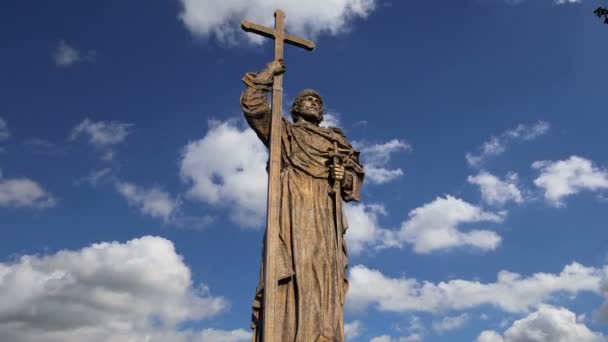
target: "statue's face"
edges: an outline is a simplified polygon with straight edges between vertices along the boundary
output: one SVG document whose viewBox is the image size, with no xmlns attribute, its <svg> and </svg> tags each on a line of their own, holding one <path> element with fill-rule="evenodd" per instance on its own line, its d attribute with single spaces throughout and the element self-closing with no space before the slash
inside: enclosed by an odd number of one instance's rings
<svg viewBox="0 0 608 342">
<path fill-rule="evenodd" d="M 299 99 L 299 105 L 298 112 L 299 116 L 307 121 L 312 122 L 318 122 L 322 120 L 323 116 L 323 106 L 321 100 L 317 97 L 313 95 L 307 95 Z"/>
</svg>

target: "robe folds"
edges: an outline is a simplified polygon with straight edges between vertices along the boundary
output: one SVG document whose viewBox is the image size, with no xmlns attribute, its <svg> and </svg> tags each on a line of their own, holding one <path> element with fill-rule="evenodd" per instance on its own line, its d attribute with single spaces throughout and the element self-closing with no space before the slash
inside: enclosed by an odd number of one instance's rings
<svg viewBox="0 0 608 342">
<path fill-rule="evenodd" d="M 344 341 L 343 303 L 349 285 L 346 276 L 348 257 L 344 236 L 347 226 L 343 213 L 337 211 L 329 171 L 333 162 L 331 153 L 336 141 L 345 170 L 339 201 L 358 201 L 364 176 L 363 168 L 359 162 L 359 152 L 353 148 L 341 131 L 334 127 L 326 128 L 301 120 L 294 123 L 282 118 L 279 235 L 277 269 L 278 279 L 276 313 L 278 321 L 276 342 Z M 256 74 L 248 73 L 243 80 L 247 86 L 241 97 L 241 103 L 247 122 L 264 144 L 268 147 L 271 114 L 267 94 L 271 86 L 252 82 Z M 262 263 L 259 281 L 254 298 L 252 315 L 253 341 L 262 342 L 262 334 L 264 274 Z M 336 228 L 336 219 L 338 224 L 340 232 Z"/>
</svg>

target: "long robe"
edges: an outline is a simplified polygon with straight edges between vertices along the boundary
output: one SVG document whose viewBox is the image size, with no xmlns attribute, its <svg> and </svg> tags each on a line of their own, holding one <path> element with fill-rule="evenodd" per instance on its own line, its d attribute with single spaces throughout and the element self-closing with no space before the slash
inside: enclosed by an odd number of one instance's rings
<svg viewBox="0 0 608 342">
<path fill-rule="evenodd" d="M 347 224 L 342 212 L 337 212 L 328 168 L 333 162 L 330 152 L 334 150 L 334 142 L 337 142 L 346 174 L 337 201 L 359 201 L 364 174 L 363 169 L 358 160 L 359 152 L 353 148 L 341 131 L 334 127 L 326 128 L 301 120 L 294 123 L 282 118 L 280 194 L 279 245 L 277 265 L 278 288 L 276 308 L 277 322 L 276 342 L 344 341 L 343 305 L 348 286 L 346 275 L 348 257 L 344 236 Z M 247 121 L 263 143 L 268 147 L 271 112 L 268 102 L 267 92 L 271 89 L 270 85 L 257 84 L 253 82 L 256 74 L 248 73 L 243 80 L 247 86 L 241 97 L 241 104 Z M 253 335 L 252 341 L 262 342 L 262 334 L 264 273 L 262 265 L 253 305 L 252 322 Z M 341 227 L 336 231 L 336 219 Z"/>
</svg>

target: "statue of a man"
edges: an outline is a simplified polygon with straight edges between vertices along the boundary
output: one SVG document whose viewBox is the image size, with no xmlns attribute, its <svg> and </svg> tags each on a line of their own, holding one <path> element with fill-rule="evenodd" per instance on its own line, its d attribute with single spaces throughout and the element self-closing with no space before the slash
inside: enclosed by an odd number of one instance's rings
<svg viewBox="0 0 608 342">
<path fill-rule="evenodd" d="M 352 147 L 341 130 L 334 127 L 320 127 L 324 112 L 322 99 L 318 92 L 304 89 L 295 99 L 291 111 L 293 122 L 282 119 L 281 148 L 279 248 L 277 264 L 278 288 L 276 310 L 278 333 L 277 342 L 344 341 L 343 305 L 348 285 L 346 274 L 348 259 L 344 236 L 347 226 L 341 207 L 341 201 L 358 201 L 364 176 L 363 168 L 359 162 L 359 152 Z M 284 61 L 272 61 L 260 73 L 247 73 L 243 79 L 247 87 L 241 96 L 241 104 L 246 120 L 263 143 L 268 147 L 271 112 L 267 93 L 272 90 L 273 77 L 285 72 Z M 253 341 L 262 341 L 263 297 L 263 270 L 261 270 L 259 283 L 254 300 L 252 317 Z M 334 194 L 335 182 L 339 182 L 340 194 Z"/>
</svg>

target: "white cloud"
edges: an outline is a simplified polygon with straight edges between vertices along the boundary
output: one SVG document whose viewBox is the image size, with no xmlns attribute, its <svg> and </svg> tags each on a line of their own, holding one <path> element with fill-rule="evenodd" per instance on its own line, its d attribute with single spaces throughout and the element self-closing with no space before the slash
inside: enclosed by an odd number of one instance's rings
<svg viewBox="0 0 608 342">
<path fill-rule="evenodd" d="M 349 253 L 356 255 L 360 254 L 366 247 L 374 248 L 380 243 L 385 231 L 378 225 L 378 215 L 386 215 L 385 208 L 379 204 L 374 204 L 366 205 L 359 203 L 352 204 L 347 202 L 344 207 L 346 217 L 348 221 L 349 227 L 345 235 Z"/>
<path fill-rule="evenodd" d="M 388 335 L 382 335 L 371 339 L 370 342 L 420 342 L 423 340 L 421 336 L 414 334 L 415 335 L 410 335 L 406 337 L 394 338 L 393 338 Z"/>
<path fill-rule="evenodd" d="M 433 329 L 439 332 L 443 332 L 457 330 L 465 325 L 469 318 L 468 314 L 464 313 L 456 316 L 452 316 L 444 317 L 441 321 L 433 323 Z"/>
<path fill-rule="evenodd" d="M 600 333 L 591 331 L 588 327 L 581 323 L 577 323 L 575 314 L 567 309 L 548 305 L 541 305 L 538 310 L 530 314 L 525 318 L 515 321 L 511 327 L 507 329 L 502 337 L 499 333 L 490 330 L 482 332 L 476 341 L 479 342 L 525 342 L 536 341 L 541 342 L 545 341 L 558 342 L 603 342 L 608 341 L 607 337 Z"/>
<path fill-rule="evenodd" d="M 521 192 L 517 186 L 517 173 L 510 173 L 504 181 L 493 175 L 485 171 L 481 171 L 478 175 L 468 177 L 468 182 L 479 186 L 483 201 L 488 204 L 501 206 L 510 201 L 521 203 L 523 202 L 523 197 Z"/>
<path fill-rule="evenodd" d="M 381 311 L 402 312 L 423 312 L 438 313 L 450 310 L 463 310 L 485 305 L 490 305 L 507 312 L 526 312 L 562 293 L 577 294 L 583 291 L 600 293 L 600 284 L 605 272 L 599 269 L 584 266 L 574 262 L 567 266 L 558 274 L 538 273 L 525 277 L 519 274 L 507 271 L 502 271 L 498 273 L 496 282 L 488 283 L 458 279 L 436 283 L 403 277 L 399 278 L 389 278 L 379 271 L 358 265 L 351 268 L 349 274 L 350 284 L 346 306 L 351 310 L 364 310 L 371 305 Z"/>
<path fill-rule="evenodd" d="M 502 154 L 506 149 L 509 144 L 515 141 L 529 141 L 547 133 L 550 128 L 550 124 L 544 121 L 540 121 L 535 124 L 529 125 L 520 124 L 515 128 L 504 132 L 498 136 L 491 137 L 488 141 L 483 143 L 478 149 L 478 153 L 466 153 L 466 160 L 470 166 L 477 167 L 481 165 L 488 157 Z"/>
<path fill-rule="evenodd" d="M 338 127 L 339 125 L 339 118 L 337 114 L 328 113 L 324 113 L 323 120 L 320 125 L 322 127 Z"/>
<path fill-rule="evenodd" d="M 59 145 L 47 140 L 39 138 L 31 138 L 24 141 L 23 144 L 29 152 L 40 154 L 53 157 L 60 156 L 64 156 L 67 154 L 68 150 L 67 146 Z"/>
<path fill-rule="evenodd" d="M 478 230 L 462 231 L 459 225 L 482 222 L 501 222 L 504 218 L 504 212 L 494 213 L 484 211 L 480 208 L 448 194 L 444 199 L 440 197 L 409 212 L 409 218 L 402 222 L 400 229 L 396 230 L 382 228 L 378 223 L 379 216 L 387 214 L 383 204 L 373 204 L 367 205 L 359 203 L 345 205 L 345 211 L 349 224 L 349 228 L 346 234 L 346 240 L 350 251 L 356 255 L 367 249 L 401 248 L 405 244 L 412 244 L 415 253 L 423 254 L 460 247 L 469 247 L 481 250 L 494 250 L 500 245 L 501 237 L 493 231 L 485 230 Z"/>
<path fill-rule="evenodd" d="M 475 342 L 504 342 L 504 340 L 502 336 L 496 332 L 490 330 L 486 330 L 481 333 L 478 337 Z"/>
<path fill-rule="evenodd" d="M 61 40 L 58 44 L 56 48 L 53 52 L 53 58 L 56 65 L 63 66 L 69 66 L 80 61 L 81 60 L 81 56 L 79 51 L 73 47 L 67 44 L 65 41 Z"/>
<path fill-rule="evenodd" d="M 366 181 L 377 184 L 381 184 L 389 182 L 402 175 L 403 175 L 403 170 L 399 168 L 394 169 L 390 169 L 386 167 L 390 160 L 391 154 L 398 152 L 404 152 L 412 150 L 411 146 L 405 141 L 397 139 L 393 139 L 387 142 L 379 144 L 369 144 L 362 142 L 352 142 L 361 152 L 361 157 L 365 170 L 366 176 Z"/>
<path fill-rule="evenodd" d="M 142 214 L 157 218 L 160 218 L 167 222 L 169 221 L 173 213 L 179 208 L 179 202 L 177 199 L 173 199 L 170 194 L 157 188 L 145 189 L 128 182 L 116 182 L 116 188 L 119 193 L 125 197 L 130 205 L 138 208 Z"/>
<path fill-rule="evenodd" d="M 396 240 L 405 241 L 412 244 L 416 253 L 429 253 L 435 251 L 467 246 L 483 250 L 495 250 L 499 245 L 502 239 L 495 232 L 486 230 L 473 230 L 464 232 L 459 229 L 459 225 L 467 223 L 488 222 L 499 222 L 503 221 L 503 215 L 484 211 L 480 208 L 453 196 L 448 195 L 444 198 L 438 197 L 433 201 L 410 211 L 408 220 L 402 223 L 400 230 L 396 234 Z"/>
<path fill-rule="evenodd" d="M 69 140 L 73 140 L 82 134 L 88 135 L 89 141 L 93 146 L 102 147 L 109 146 L 124 142 L 126 138 L 130 133 L 129 129 L 132 124 L 128 124 L 111 121 L 102 121 L 94 122 L 87 118 L 75 127 L 73 129 Z"/>
<path fill-rule="evenodd" d="M 558 5 L 571 4 L 578 3 L 582 3 L 582 0 L 554 0 L 553 2 Z M 506 3 L 510 5 L 516 5 L 525 1 L 526 0 L 505 0 Z"/>
<path fill-rule="evenodd" d="M 352 322 L 344 324 L 344 329 L 345 339 L 347 340 L 352 339 L 360 335 L 363 329 L 363 324 L 359 321 L 357 320 Z"/>
<path fill-rule="evenodd" d="M 92 170 L 88 175 L 80 179 L 75 183 L 79 184 L 85 182 L 92 186 L 96 186 L 100 181 L 108 176 L 112 170 L 111 168 L 105 168 L 97 170 Z"/>
<path fill-rule="evenodd" d="M 115 342 L 124 341 L 194 341 L 185 335 L 204 336 L 204 331 L 179 331 L 178 326 L 183 323 L 207 318 L 215 315 L 228 308 L 224 298 L 211 296 L 206 286 L 193 287 L 190 271 L 176 251 L 171 241 L 158 237 L 147 236 L 123 243 L 115 242 L 96 243 L 80 250 L 63 250 L 51 255 L 42 256 L 26 255 L 11 263 L 0 263 L 0 340 L 16 342 L 44 341 L 48 342 L 105 341 Z M 244 336 L 242 332 L 236 332 L 237 335 Z"/>
<path fill-rule="evenodd" d="M 89 143 L 103 152 L 102 159 L 108 161 L 112 160 L 115 154 L 113 147 L 118 144 L 123 143 L 131 132 L 130 128 L 132 124 L 121 123 L 112 121 L 101 121 L 95 122 L 87 118 L 73 128 L 69 140 L 73 141 L 82 135 L 87 136 Z"/>
<path fill-rule="evenodd" d="M 554 162 L 550 161 L 536 161 L 532 164 L 532 168 L 540 170 L 540 176 L 534 180 L 534 184 L 538 187 L 544 189 L 544 196 L 547 201 L 557 206 L 563 206 L 562 198 L 572 195 L 584 190 L 596 191 L 597 190 L 608 189 L 608 170 L 599 168 L 593 165 L 592 161 L 576 156 L 571 156 L 570 158 Z"/>
<path fill-rule="evenodd" d="M 274 28 L 274 20 L 273 13 L 278 7 L 286 12 L 286 31 L 302 36 L 308 39 L 313 39 L 323 33 L 334 35 L 347 30 L 351 25 L 352 20 L 358 18 L 366 18 L 376 7 L 376 0 L 363 0 L 309 1 L 305 2 L 294 0 L 241 0 L 219 1 L 193 0 L 181 0 L 182 8 L 179 17 L 191 33 L 197 36 L 205 38 L 212 36 L 224 43 L 233 43 L 237 41 L 238 34 L 242 31 L 240 27 L 240 21 L 245 18 L 259 24 Z M 246 35 L 250 41 L 260 42 L 262 38 L 252 35 Z"/>
<path fill-rule="evenodd" d="M 555 0 L 554 2 L 559 5 L 570 4 L 578 3 L 582 3 L 582 0 Z"/>
<path fill-rule="evenodd" d="M 267 183 L 268 176 L 265 169 L 268 154 L 264 146 L 251 129 L 240 129 L 232 121 L 224 122 L 210 121 L 208 131 L 202 139 L 191 142 L 183 149 L 180 170 L 182 178 L 191 186 L 187 194 L 191 197 L 213 205 L 221 205 L 231 210 L 231 219 L 244 227 L 261 227 L 265 216 Z"/>
<path fill-rule="evenodd" d="M 243 329 L 228 331 L 213 329 L 205 329 L 194 339 L 191 341 L 210 342 L 247 342 L 251 340 L 252 333 Z"/>
<path fill-rule="evenodd" d="M 600 292 L 604 299 L 604 302 L 600 308 L 597 313 L 597 317 L 599 321 L 606 323 L 608 322 L 608 266 L 604 266 L 604 273 L 605 277 L 602 280 L 600 286 Z"/>
<path fill-rule="evenodd" d="M 0 207 L 18 207 L 41 208 L 46 208 L 54 206 L 56 203 L 56 199 L 48 192 L 42 188 L 39 184 L 32 180 L 25 178 L 3 179 L 0 172 Z"/>
<path fill-rule="evenodd" d="M 10 131 L 8 130 L 8 126 L 6 121 L 1 117 L 0 118 L 0 142 L 6 140 L 10 137 Z"/>
<path fill-rule="evenodd" d="M 423 324 L 419 317 L 413 316 L 410 320 L 408 326 L 405 330 L 406 330 L 408 335 L 396 338 L 392 338 L 392 337 L 388 335 L 384 335 L 373 338 L 370 342 L 420 342 L 424 340 L 424 336 L 426 329 Z"/>
<path fill-rule="evenodd" d="M 93 49 L 84 54 L 80 51 L 74 47 L 68 44 L 64 40 L 60 40 L 52 54 L 53 59 L 56 65 L 63 67 L 67 67 L 80 62 L 93 61 L 95 57 L 96 53 Z"/>
</svg>

